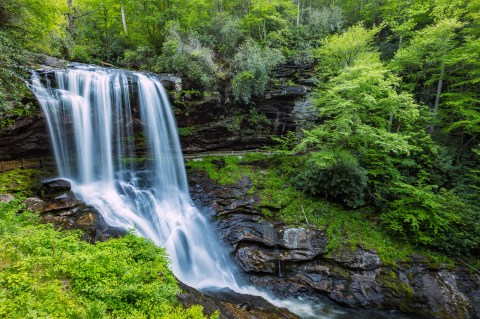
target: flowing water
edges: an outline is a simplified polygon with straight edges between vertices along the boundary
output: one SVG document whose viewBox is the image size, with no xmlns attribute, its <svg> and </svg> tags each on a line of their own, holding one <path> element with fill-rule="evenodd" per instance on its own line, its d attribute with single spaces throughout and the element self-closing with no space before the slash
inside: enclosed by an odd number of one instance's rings
<svg viewBox="0 0 480 319">
<path fill-rule="evenodd" d="M 31 86 L 43 109 L 50 133 L 59 175 L 71 181 L 72 189 L 79 198 L 98 209 L 107 224 L 124 229 L 133 229 L 139 234 L 166 248 L 172 260 L 172 269 L 177 278 L 194 288 L 227 287 L 239 292 L 261 295 L 281 306 L 285 306 L 307 318 L 342 318 L 346 314 L 351 318 L 359 318 L 339 308 L 318 300 L 308 302 L 296 300 L 278 301 L 250 287 L 242 286 L 236 268 L 207 219 L 192 203 L 189 194 L 186 174 L 175 120 L 164 88 L 155 76 L 83 65 L 75 65 L 70 69 L 54 71 L 54 79 L 43 83 L 38 75 L 32 74 Z M 142 169 L 137 168 L 135 157 L 139 143 L 147 149 L 149 159 L 141 165 Z M 133 91 L 138 97 L 137 104 L 131 105 Z M 143 128 L 139 130 L 135 123 L 139 116 Z"/>
</svg>

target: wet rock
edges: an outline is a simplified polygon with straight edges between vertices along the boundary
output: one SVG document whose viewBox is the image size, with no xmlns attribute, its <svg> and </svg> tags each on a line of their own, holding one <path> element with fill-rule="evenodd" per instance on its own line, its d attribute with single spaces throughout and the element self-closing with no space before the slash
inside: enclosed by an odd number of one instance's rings
<svg viewBox="0 0 480 319">
<path fill-rule="evenodd" d="M 0 203 L 8 203 L 14 200 L 16 198 L 13 195 L 9 194 L 0 194 Z"/>
<path fill-rule="evenodd" d="M 245 272 L 268 273 L 275 273 L 277 267 L 276 262 L 278 258 L 273 251 L 264 248 L 256 244 L 242 244 L 237 250 L 235 255 L 241 267 Z"/>
<path fill-rule="evenodd" d="M 354 249 L 347 249 L 343 248 L 338 252 L 334 254 L 332 258 L 338 263 L 343 264 L 347 267 L 353 269 L 368 270 L 372 270 L 377 268 L 381 266 L 381 261 L 377 253 L 372 251 L 365 250 L 358 247 Z"/>
<path fill-rule="evenodd" d="M 202 305 L 204 309 L 204 313 L 209 316 L 219 309 L 221 319 L 276 319 L 280 318 L 287 319 L 300 319 L 297 315 L 293 314 L 285 308 L 279 308 L 274 306 L 264 299 L 260 297 L 250 295 L 240 294 L 228 289 L 212 290 L 206 290 L 201 292 L 180 282 L 178 283 L 183 292 L 177 296 L 181 303 L 186 307 L 198 304 Z"/>
<path fill-rule="evenodd" d="M 113 237 L 123 236 L 125 231 L 107 225 L 99 212 L 94 207 L 87 205 L 76 197 L 71 190 L 71 185 L 69 181 L 61 179 L 57 179 L 44 182 L 41 189 L 42 198 L 28 198 L 25 203 L 28 209 L 40 214 L 42 222 L 48 223 L 52 223 L 57 227 L 63 229 L 78 229 L 83 232 L 82 239 L 90 242 L 103 241 Z"/>
<path fill-rule="evenodd" d="M 37 197 L 30 197 L 25 200 L 25 208 L 30 211 L 34 213 L 38 213 L 43 212 L 46 206 L 46 203 L 41 199 Z"/>
</svg>

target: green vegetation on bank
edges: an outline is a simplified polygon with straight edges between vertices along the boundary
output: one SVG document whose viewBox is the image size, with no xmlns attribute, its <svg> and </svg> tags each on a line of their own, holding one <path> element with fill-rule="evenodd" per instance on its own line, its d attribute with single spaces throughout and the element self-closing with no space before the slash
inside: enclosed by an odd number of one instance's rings
<svg viewBox="0 0 480 319">
<path fill-rule="evenodd" d="M 187 168 L 207 172 L 210 178 L 224 185 L 232 184 L 247 176 L 252 182 L 251 193 L 259 198 L 259 208 L 266 218 L 276 217 L 291 225 L 315 226 L 326 231 L 329 241 L 327 248 L 330 254 L 343 247 L 360 247 L 376 250 L 385 264 L 393 264 L 398 261 L 410 261 L 413 255 L 420 254 L 427 256 L 431 261 L 453 263 L 457 256 L 454 251 L 440 250 L 434 246 L 419 245 L 415 242 L 409 242 L 408 238 L 397 237 L 379 217 L 376 207 L 369 205 L 354 209 L 328 200 L 328 196 L 304 192 L 302 182 L 297 179 L 304 174 L 304 169 L 310 159 L 310 155 L 304 156 L 292 156 L 278 155 L 268 156 L 260 154 L 249 154 L 240 159 L 236 156 L 214 157 L 209 157 L 199 160 L 187 162 Z M 458 236 L 458 240 L 463 238 L 464 234 L 461 230 L 458 234 L 444 234 Z M 476 263 L 472 258 L 469 263 Z"/>
<path fill-rule="evenodd" d="M 205 318 L 202 313 L 202 307 L 196 306 L 184 310 L 177 300 L 176 294 L 180 292 L 176 280 L 169 267 L 169 261 L 164 249 L 156 246 L 151 242 L 130 233 L 124 237 L 113 239 L 93 245 L 80 240 L 81 235 L 79 231 L 56 230 L 52 224 L 41 224 L 38 216 L 25 210 L 22 196 L 27 190 L 19 187 L 31 187 L 34 178 L 31 171 L 17 170 L 0 175 L 0 193 L 7 189 L 12 192 L 16 190 L 16 199 L 8 203 L 0 203 L 0 318 L 83 318 L 87 319 L 102 318 L 198 318 Z M 16 183 L 15 189 L 9 187 L 10 183 Z M 17 181 L 9 181 L 12 176 Z"/>
</svg>

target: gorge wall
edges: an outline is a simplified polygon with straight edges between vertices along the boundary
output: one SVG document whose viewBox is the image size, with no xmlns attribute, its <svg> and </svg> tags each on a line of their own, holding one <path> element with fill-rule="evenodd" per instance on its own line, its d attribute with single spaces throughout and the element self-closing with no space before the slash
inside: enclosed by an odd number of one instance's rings
<svg viewBox="0 0 480 319">
<path fill-rule="evenodd" d="M 237 150 L 261 148 L 272 143 L 272 136 L 279 136 L 290 130 L 295 130 L 298 122 L 294 111 L 298 103 L 304 100 L 309 91 L 309 87 L 315 83 L 315 79 L 310 78 L 310 66 L 301 68 L 285 65 L 277 69 L 264 95 L 256 97 L 252 105 L 240 105 L 229 99 L 227 92 L 217 93 L 202 92 L 194 88 L 193 84 L 171 75 L 159 75 L 159 78 L 169 93 L 177 121 L 184 153 L 190 153 L 217 150 Z M 14 124 L 0 130 L 0 161 L 28 158 L 52 157 L 49 138 L 44 116 L 33 95 L 24 101 L 36 105 L 36 111 L 31 115 L 18 118 L 13 118 Z M 54 81 L 53 72 L 65 63 L 45 56 L 36 67 L 37 71 L 42 75 L 42 81 Z M 136 86 L 131 86 L 131 100 L 134 111 L 138 111 Z M 135 142 L 140 146 L 144 142 L 142 137 L 139 133 Z M 294 79 L 297 84 L 287 85 L 287 79 Z M 137 115 L 135 127 L 141 126 Z"/>
<path fill-rule="evenodd" d="M 449 318 L 453 319 L 480 318 L 480 275 L 467 268 L 429 262 L 426 257 L 413 256 L 412 261 L 394 264 L 384 264 L 376 252 L 357 247 L 345 247 L 334 254 L 327 254 L 326 249 L 328 242 L 326 234 L 321 230 L 311 227 L 286 225 L 277 220 L 263 216 L 260 210 L 261 205 L 259 200 L 251 190 L 251 181 L 246 177 L 233 185 L 220 185 L 210 180 L 206 173 L 194 170 L 189 172 L 191 194 L 197 205 L 208 211 L 215 222 L 218 230 L 245 274 L 257 286 L 262 287 L 276 296 L 283 297 L 311 294 L 325 296 L 337 303 L 348 307 L 368 309 L 395 310 L 411 314 L 416 318 Z"/>
</svg>

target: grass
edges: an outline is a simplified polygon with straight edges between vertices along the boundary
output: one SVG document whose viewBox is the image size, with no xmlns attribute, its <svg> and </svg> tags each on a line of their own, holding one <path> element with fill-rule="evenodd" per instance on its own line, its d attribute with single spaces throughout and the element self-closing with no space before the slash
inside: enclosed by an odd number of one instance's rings
<svg viewBox="0 0 480 319">
<path fill-rule="evenodd" d="M 260 154 L 249 154 L 240 159 L 233 156 L 204 158 L 202 161 L 188 162 L 187 166 L 191 169 L 206 171 L 210 178 L 224 185 L 234 183 L 247 175 L 252 181 L 251 193 L 255 193 L 260 199 L 260 208 L 266 218 L 275 217 L 280 219 L 287 224 L 298 226 L 307 226 L 312 225 L 325 231 L 329 242 L 327 248 L 329 255 L 344 247 L 361 247 L 365 249 L 377 251 L 384 264 L 394 264 L 399 261 L 409 262 L 413 254 L 421 254 L 427 256 L 432 262 L 453 263 L 451 259 L 439 253 L 417 247 L 395 238 L 383 228 L 379 221 L 378 216 L 370 207 L 356 210 L 345 210 L 342 206 L 329 202 L 322 198 L 309 196 L 294 187 L 291 182 L 291 176 L 305 159 L 300 156 L 267 156 Z"/>
<path fill-rule="evenodd" d="M 17 170 L 0 175 L 0 192 L 9 190 L 16 194 L 16 199 L 8 203 L 0 203 L 0 318 L 76 318 L 80 319 L 109 318 L 162 318 L 169 319 L 184 318 L 197 319 L 204 318 L 201 305 L 185 309 L 177 301 L 176 294 L 180 292 L 175 278 L 170 269 L 168 257 L 164 249 L 156 246 L 151 242 L 132 233 L 128 233 L 125 237 L 113 239 L 93 245 L 80 240 L 81 233 L 77 231 L 57 231 L 52 224 L 41 224 L 38 216 L 24 210 L 24 196 L 29 191 L 21 187 L 31 187 L 40 173 L 28 170 Z M 8 180 L 12 177 L 16 177 L 10 186 Z"/>
</svg>

